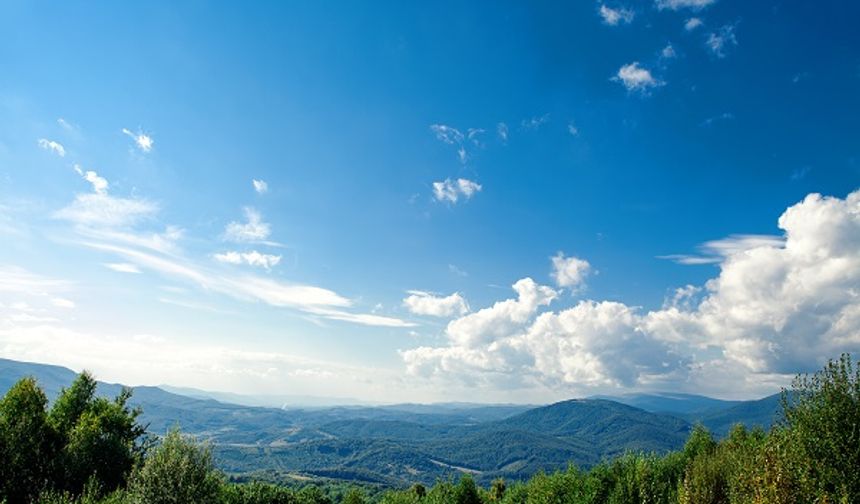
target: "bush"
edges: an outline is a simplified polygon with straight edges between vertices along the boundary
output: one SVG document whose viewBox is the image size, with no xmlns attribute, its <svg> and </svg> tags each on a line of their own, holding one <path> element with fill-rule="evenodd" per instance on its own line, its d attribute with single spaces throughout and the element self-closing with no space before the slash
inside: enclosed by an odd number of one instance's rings
<svg viewBox="0 0 860 504">
<path fill-rule="evenodd" d="M 211 504 L 218 499 L 221 487 L 220 475 L 213 469 L 209 448 L 199 446 L 191 440 L 184 440 L 177 429 L 169 432 L 158 447 L 148 456 L 143 464 L 133 474 L 129 485 L 130 503 L 135 504 Z"/>
</svg>

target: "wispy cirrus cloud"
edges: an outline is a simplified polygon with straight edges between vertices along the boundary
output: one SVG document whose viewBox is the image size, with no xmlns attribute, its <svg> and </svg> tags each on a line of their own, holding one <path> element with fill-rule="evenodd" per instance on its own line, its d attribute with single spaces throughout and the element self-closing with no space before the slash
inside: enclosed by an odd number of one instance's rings
<svg viewBox="0 0 860 504">
<path fill-rule="evenodd" d="M 706 47 L 718 58 L 724 58 L 729 47 L 738 45 L 737 39 L 735 33 L 735 25 L 728 24 L 721 27 L 715 32 L 709 33 L 706 39 Z"/>
<path fill-rule="evenodd" d="M 727 121 L 731 120 L 735 118 L 734 114 L 729 112 L 725 112 L 714 116 L 710 117 L 701 122 L 700 126 L 704 127 L 708 127 L 712 126 L 715 122 Z"/>
<path fill-rule="evenodd" d="M 520 124 L 521 129 L 526 130 L 535 130 L 539 129 L 544 125 L 549 122 L 550 118 L 550 113 L 546 113 L 539 116 L 535 116 L 528 118 L 522 120 Z"/>
<path fill-rule="evenodd" d="M 109 269 L 113 271 L 123 273 L 138 274 L 142 273 L 140 269 L 135 265 L 130 263 L 105 263 L 104 266 Z"/>
<path fill-rule="evenodd" d="M 722 239 L 707 241 L 698 246 L 699 254 L 673 254 L 658 256 L 658 258 L 670 260 L 679 264 L 688 265 L 721 264 L 727 257 L 736 255 L 744 251 L 764 247 L 782 247 L 785 242 L 782 237 L 771 235 L 736 234 Z"/>
</svg>

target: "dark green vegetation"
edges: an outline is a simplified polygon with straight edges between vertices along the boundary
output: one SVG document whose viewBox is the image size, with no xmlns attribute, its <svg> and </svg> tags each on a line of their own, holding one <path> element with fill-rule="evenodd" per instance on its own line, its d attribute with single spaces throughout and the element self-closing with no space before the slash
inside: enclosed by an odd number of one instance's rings
<svg viewBox="0 0 860 504">
<path fill-rule="evenodd" d="M 797 377 L 791 391 L 781 394 L 782 419 L 768 431 L 735 425 L 724 439 L 716 440 L 701 424 L 692 429 L 680 450 L 659 454 L 647 444 L 686 428 L 681 420 L 665 423 L 663 417 L 609 401 L 569 401 L 528 411 L 500 421 L 479 424 L 476 439 L 501 467 L 506 459 L 522 460 L 497 446 L 538 441 L 537 430 L 548 439 L 568 439 L 571 452 L 585 448 L 579 443 L 600 440 L 596 425 L 619 425 L 633 428 L 618 432 L 644 432 L 646 427 L 659 432 L 638 448 L 583 470 L 573 465 L 551 473 L 540 471 L 526 481 L 507 481 L 499 477 L 486 486 L 477 484 L 472 471 L 462 471 L 459 480 L 445 478 L 428 487 L 418 482 L 402 489 L 350 486 L 343 484 L 281 486 L 259 482 L 232 482 L 215 467 L 211 446 L 185 437 L 173 428 L 156 443 L 149 443 L 139 422 L 140 411 L 129 407 L 130 391 L 122 390 L 113 400 L 95 396 L 96 382 L 86 373 L 77 377 L 68 389 L 61 390 L 49 408 L 46 395 L 33 378 L 23 378 L 12 386 L 0 403 L 0 501 L 9 504 L 51 504 L 281 504 L 341 503 L 428 504 L 658 503 L 729 504 L 734 503 L 789 504 L 855 503 L 860 499 L 860 370 L 855 369 L 848 354 L 813 375 Z M 633 442 L 632 434 L 625 434 L 611 444 Z M 520 439 L 495 439 L 501 432 Z M 301 451 L 309 444 L 299 442 L 294 448 Z M 357 432 L 365 432 L 368 424 L 361 424 Z M 352 424 L 339 424 L 343 428 L 356 429 Z"/>
<path fill-rule="evenodd" d="M 335 407 L 311 409 L 287 409 L 241 406 L 203 398 L 173 394 L 156 387 L 136 387 L 128 403 L 143 410 L 139 420 L 153 434 L 162 435 L 175 426 L 210 445 L 215 465 L 234 478 L 296 483 L 311 478 L 400 487 L 417 481 L 429 486 L 439 479 L 457 478 L 464 470 L 483 486 L 502 476 L 509 481 L 526 479 L 540 471 L 564 470 L 570 463 L 585 469 L 629 451 L 666 452 L 682 448 L 694 423 L 700 422 L 721 438 L 735 422 L 769 427 L 779 407 L 778 394 L 760 401 L 728 402 L 699 396 L 659 395 L 626 396 L 621 398 L 574 400 L 536 408 L 528 406 L 457 404 L 420 405 L 408 404 L 374 407 Z M 36 376 L 49 399 L 56 398 L 61 388 L 75 379 L 75 373 L 65 368 L 0 360 L 0 391 L 7 389 L 23 376 Z M 122 392 L 122 386 L 100 383 L 97 394 L 112 398 Z"/>
</svg>

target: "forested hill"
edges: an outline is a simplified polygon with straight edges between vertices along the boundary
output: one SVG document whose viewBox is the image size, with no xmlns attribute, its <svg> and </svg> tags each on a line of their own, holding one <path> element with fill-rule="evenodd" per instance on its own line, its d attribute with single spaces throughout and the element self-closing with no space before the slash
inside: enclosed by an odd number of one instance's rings
<svg viewBox="0 0 860 504">
<path fill-rule="evenodd" d="M 348 406 L 308 409 L 288 409 L 245 406 L 168 392 L 158 387 L 135 387 L 130 403 L 143 409 L 142 421 L 152 434 L 160 435 L 177 424 L 184 432 L 213 443 L 217 465 L 230 474 L 263 476 L 270 479 L 318 477 L 396 485 L 417 481 L 430 482 L 467 471 L 482 483 L 500 477 L 522 480 L 541 470 L 552 471 L 573 463 L 586 468 L 627 451 L 665 452 L 682 447 L 694 423 L 699 421 L 721 435 L 735 422 L 768 427 L 778 407 L 777 396 L 746 402 L 724 401 L 698 396 L 664 396 L 576 399 L 539 407 L 503 405 L 450 404 L 434 405 Z M 4 393 L 21 377 L 34 375 L 51 400 L 74 380 L 76 373 L 66 368 L 0 359 L 0 393 Z M 120 392 L 121 385 L 99 383 L 98 394 L 112 397 Z M 622 403 L 640 400 L 640 407 Z"/>
</svg>

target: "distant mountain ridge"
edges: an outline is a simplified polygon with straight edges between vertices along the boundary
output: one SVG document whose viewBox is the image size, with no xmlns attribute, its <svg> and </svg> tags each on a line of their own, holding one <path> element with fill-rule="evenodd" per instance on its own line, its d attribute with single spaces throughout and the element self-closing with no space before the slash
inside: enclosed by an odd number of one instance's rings
<svg viewBox="0 0 860 504">
<path fill-rule="evenodd" d="M 194 398 L 157 387 L 134 387 L 131 403 L 143 409 L 142 420 L 153 434 L 161 434 L 178 425 L 184 432 L 211 442 L 218 465 L 228 473 L 276 479 L 314 477 L 364 481 L 398 486 L 416 481 L 428 483 L 466 470 L 482 483 L 501 476 L 511 479 L 525 479 L 539 470 L 552 471 L 574 463 L 586 468 L 627 450 L 663 452 L 682 447 L 694 422 L 700 422 L 720 436 L 736 422 L 767 427 L 774 419 L 779 405 L 778 394 L 754 401 L 725 401 L 702 396 L 675 394 L 646 394 L 569 400 L 543 406 L 517 405 L 487 405 L 463 403 L 338 406 L 288 409 L 225 403 L 194 391 Z M 78 375 L 64 367 L 0 359 L 0 394 L 22 377 L 35 376 L 51 400 Z M 99 382 L 98 394 L 116 396 L 123 386 Z"/>
</svg>

